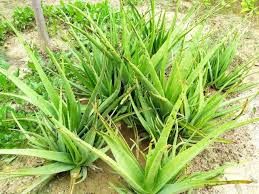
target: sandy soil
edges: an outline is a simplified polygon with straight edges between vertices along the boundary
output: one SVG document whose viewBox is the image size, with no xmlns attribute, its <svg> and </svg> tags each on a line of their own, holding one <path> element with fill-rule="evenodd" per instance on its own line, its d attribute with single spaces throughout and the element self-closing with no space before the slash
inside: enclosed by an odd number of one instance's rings
<svg viewBox="0 0 259 194">
<path fill-rule="evenodd" d="M 89 169 L 88 176 L 84 182 L 79 184 L 75 185 L 74 193 L 77 194 L 116 194 L 116 193 L 110 184 L 111 183 L 115 183 L 119 181 L 120 181 L 120 177 L 113 173 L 113 171 L 101 161 L 99 161 L 95 164 L 99 167 L 101 166 L 102 169 L 96 170 Z M 67 174 L 63 174 L 54 179 L 45 187 L 40 191 L 40 193 L 45 194 L 64 194 L 68 193 L 69 189 L 70 182 L 70 178 Z"/>
<path fill-rule="evenodd" d="M 0 0 L 0 15 L 2 15 L 8 18 L 10 18 L 11 14 L 12 16 L 12 12 L 11 9 L 12 11 L 15 7 L 19 6 L 23 6 L 26 2 L 26 0 L 11 0 L 13 1 Z"/>
<path fill-rule="evenodd" d="M 259 128 L 258 124 L 252 124 L 246 127 L 234 130 L 224 135 L 225 138 L 233 141 L 233 143 L 228 145 L 216 143 L 197 157 L 190 166 L 191 171 L 207 170 L 221 165 L 226 162 L 233 162 L 240 165 L 228 169 L 224 178 L 228 180 L 233 179 L 244 179 L 255 180 L 255 183 L 247 185 L 230 185 L 217 187 L 210 189 L 199 190 L 195 193 L 226 194 L 257 194 L 259 191 L 259 167 Z M 244 60 L 253 55 L 259 52 L 259 23 L 255 22 L 244 22 L 243 18 L 233 13 L 219 15 L 211 21 L 212 26 L 222 30 L 222 27 L 227 30 L 230 26 L 242 24 L 242 29 L 246 28 L 246 32 L 239 50 L 238 56 Z M 101 162 L 98 162 L 98 166 L 102 166 L 103 170 L 89 170 L 88 178 L 82 183 L 75 186 L 75 193 L 82 194 L 90 193 L 101 194 L 111 194 L 115 193 L 110 187 L 109 182 L 120 181 L 119 177 L 112 172 L 108 167 Z M 10 63 L 13 64 L 12 68 L 24 68 L 28 60 L 24 51 L 15 37 L 11 37 L 6 43 L 5 49 Z M 40 193 L 53 193 L 64 194 L 68 193 L 69 183 L 69 175 L 63 174 L 54 179 L 50 184 L 43 188 Z M 14 181 L 0 182 L 0 187 L 1 193 L 20 193 L 19 189 L 31 182 L 34 178 L 25 178 Z M 13 1 L 0 0 L 0 12 L 10 16 L 10 10 L 19 5 L 24 5 L 24 1 L 11 0 Z M 259 117 L 259 98 L 256 98 L 248 107 L 243 118 Z M 255 82 L 259 80 L 259 60 L 251 72 L 257 72 L 248 77 L 247 80 Z M 24 158 L 15 163 L 16 167 L 27 164 L 31 165 L 32 159 Z M 172 8 L 166 0 L 161 0 L 159 6 L 162 9 L 172 10 Z M 27 38 L 36 42 L 37 33 L 33 31 L 25 34 Z M 250 94 L 258 91 L 258 88 L 256 88 L 242 95 Z M 46 0 L 47 3 L 55 3 L 58 1 L 52 0 Z M 189 7 L 190 3 L 186 3 L 183 7 Z M 115 6 L 119 1 L 113 1 Z M 168 16 L 173 14 L 169 11 Z M 96 3 L 98 0 L 94 0 Z"/>
</svg>

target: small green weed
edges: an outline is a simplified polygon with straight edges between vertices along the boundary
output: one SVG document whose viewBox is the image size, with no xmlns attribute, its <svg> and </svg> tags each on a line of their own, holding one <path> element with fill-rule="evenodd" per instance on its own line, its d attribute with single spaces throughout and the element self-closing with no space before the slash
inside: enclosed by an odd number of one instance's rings
<svg viewBox="0 0 259 194">
<path fill-rule="evenodd" d="M 248 13 L 259 14 L 259 1 L 257 0 L 242 0 L 241 4 L 242 10 L 241 12 L 244 13 Z"/>
<path fill-rule="evenodd" d="M 15 86 L 8 81 L 8 79 L 6 79 L 6 77 L 2 75 L 0 75 L 0 92 L 5 92 L 14 91 L 15 87 Z M 0 67 L 6 69 L 8 69 L 10 65 L 7 62 L 4 55 L 0 53 Z M 3 99 L 1 98 L 0 104 L 2 100 L 3 103 Z"/>
<path fill-rule="evenodd" d="M 5 23 L 7 22 L 3 22 L 5 21 L 0 19 L 0 45 L 3 44 L 6 38 L 6 36 L 9 32 L 9 28 L 7 24 Z M 0 59 L 1 61 L 1 56 Z"/>
<path fill-rule="evenodd" d="M 29 6 L 21 8 L 19 7 L 15 9 L 12 17 L 13 21 L 15 27 L 20 30 L 24 30 L 29 28 L 33 26 L 34 26 L 34 15 L 33 11 Z"/>
<path fill-rule="evenodd" d="M 17 106 L 17 103 L 21 102 L 18 100 L 14 101 L 12 97 L 11 98 L 4 95 L 0 95 L 0 147 L 3 148 L 10 148 L 22 146 L 25 142 L 25 138 L 23 134 L 21 132 L 12 130 L 13 129 L 14 129 L 16 125 L 13 121 L 14 120 L 10 120 L 10 112 L 16 112 L 17 117 L 22 117 L 23 118 L 28 117 L 32 115 L 32 113 L 27 112 Z M 1 74 L 0 77 L 0 93 L 8 93 L 10 92 L 17 93 L 17 90 L 14 84 L 9 81 L 6 77 Z M 4 55 L 0 54 L 0 67 L 6 69 L 10 68 L 8 63 L 7 63 Z M 33 129 L 34 125 L 32 123 L 23 121 L 22 124 L 23 122 L 24 127 L 29 129 Z"/>
<path fill-rule="evenodd" d="M 65 15 L 62 14 L 65 13 L 68 18 L 74 23 L 81 24 L 86 24 L 87 22 L 81 14 L 79 14 L 68 6 L 68 5 L 62 1 L 60 5 L 42 5 L 45 18 L 46 18 L 47 26 L 49 28 L 50 32 L 54 34 L 57 33 L 59 26 L 64 24 L 61 18 Z M 80 0 L 76 0 L 78 1 L 73 2 L 73 5 L 85 12 L 90 14 L 93 19 L 98 23 L 102 21 L 103 22 L 108 15 L 109 5 L 107 1 L 101 2 L 103 3 L 91 4 Z M 19 7 L 15 9 L 12 17 L 12 21 L 14 25 L 17 29 L 21 31 L 34 27 L 35 25 L 34 13 L 31 7 L 27 6 L 28 7 Z M 0 20 L 0 46 L 4 43 L 7 34 L 11 34 L 12 30 L 8 26 L 4 20 Z"/>
<path fill-rule="evenodd" d="M 234 1 L 232 0 L 218 0 L 220 1 L 214 0 L 203 0 L 201 1 L 204 5 L 208 6 L 217 5 L 225 6 L 230 3 Z"/>
</svg>

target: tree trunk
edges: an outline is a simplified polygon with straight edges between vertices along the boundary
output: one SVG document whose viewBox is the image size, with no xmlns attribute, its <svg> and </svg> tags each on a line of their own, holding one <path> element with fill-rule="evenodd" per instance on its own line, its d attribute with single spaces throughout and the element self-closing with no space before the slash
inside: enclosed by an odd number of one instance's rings
<svg viewBox="0 0 259 194">
<path fill-rule="evenodd" d="M 43 13 L 43 11 L 41 5 L 41 0 L 32 0 L 32 7 L 34 11 L 36 21 L 39 35 L 42 42 L 44 48 L 48 46 L 49 46 L 49 36 L 48 34 L 46 25 L 45 20 Z"/>
</svg>

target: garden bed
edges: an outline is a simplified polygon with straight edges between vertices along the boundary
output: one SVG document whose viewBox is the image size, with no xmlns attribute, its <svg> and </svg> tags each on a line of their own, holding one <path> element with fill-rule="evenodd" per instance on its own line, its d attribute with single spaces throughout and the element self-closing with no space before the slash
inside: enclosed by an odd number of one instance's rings
<svg viewBox="0 0 259 194">
<path fill-rule="evenodd" d="M 231 141 L 229 144 L 215 143 L 197 157 L 188 167 L 188 171 L 192 172 L 204 170 L 209 170 L 215 167 L 220 166 L 227 162 L 239 163 L 238 167 L 233 167 L 229 169 L 224 178 L 228 180 L 233 179 L 251 179 L 259 182 L 259 135 L 258 124 L 250 124 L 249 126 L 234 130 L 225 134 L 224 138 Z M 238 57 L 244 61 L 249 57 L 255 55 L 259 50 L 259 24 L 254 19 L 251 23 L 250 20 L 244 22 L 242 15 L 223 13 L 214 17 L 210 22 L 208 28 L 222 30 L 222 27 L 226 29 L 234 25 L 239 25 L 247 28 L 241 45 L 238 51 Z M 88 193 L 112 193 L 117 193 L 110 187 L 110 182 L 116 183 L 121 181 L 120 177 L 114 173 L 112 169 L 99 160 L 96 165 L 98 168 L 89 170 L 88 177 L 85 181 L 75 186 L 74 192 L 79 194 Z M 16 37 L 10 35 L 5 42 L 4 51 L 7 57 L 7 61 L 11 64 L 9 71 L 15 71 L 17 67 L 26 74 L 28 58 L 26 54 Z M 248 185 L 233 185 L 221 186 L 210 189 L 206 189 L 198 190 L 197 193 L 234 193 L 256 193 L 259 189 L 258 183 L 253 183 Z M 69 189 L 70 179 L 69 174 L 60 174 L 48 184 L 41 189 L 40 193 L 67 193 Z M 23 187 L 31 182 L 33 178 L 17 178 L 16 180 L 0 181 L 0 189 L 6 193 L 20 193 Z M 259 101 L 258 96 L 246 107 L 242 119 L 258 117 Z M 37 159 L 29 159 L 26 157 L 20 157 L 10 163 L 16 167 L 27 166 L 40 166 L 42 162 Z M 259 68 L 258 59 L 251 71 L 253 73 L 246 79 L 249 81 L 257 82 L 259 78 L 258 74 Z M 60 40 L 59 35 L 53 37 L 56 50 L 66 50 L 66 44 Z M 23 32 L 27 39 L 33 42 L 37 42 L 37 33 L 34 29 Z M 3 0 L 0 0 L 0 6 L 3 4 L 7 9 L 2 13 L 9 14 L 13 11 L 14 5 L 10 3 L 6 4 Z M 168 12 L 170 18 L 174 12 L 169 10 L 168 6 L 169 2 L 164 1 L 159 5 L 160 9 L 166 8 Z M 246 96 L 258 92 L 258 87 L 247 91 L 242 95 Z M 125 136 L 134 136 L 133 132 L 129 129 Z M 187 2 L 183 7 L 189 7 L 190 3 Z M 3 165 L 4 170 L 9 165 Z M 56 3 L 54 0 L 47 3 Z M 141 9 L 146 9 L 143 4 Z M 115 2 L 115 5 L 119 2 Z M 250 27 L 247 26 L 248 23 Z"/>
</svg>

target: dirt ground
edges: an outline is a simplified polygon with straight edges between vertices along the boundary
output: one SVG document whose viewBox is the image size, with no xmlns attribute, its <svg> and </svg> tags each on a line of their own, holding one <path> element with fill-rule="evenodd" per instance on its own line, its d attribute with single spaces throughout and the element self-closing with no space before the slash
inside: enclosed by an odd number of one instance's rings
<svg viewBox="0 0 259 194">
<path fill-rule="evenodd" d="M 251 124 L 249 126 L 234 130 L 224 135 L 226 139 L 232 140 L 233 143 L 225 145 L 225 144 L 216 143 L 199 155 L 193 162 L 189 168 L 192 171 L 208 170 L 227 162 L 237 163 L 238 165 L 228 169 L 224 178 L 225 180 L 238 179 L 245 179 L 254 180 L 254 183 L 247 185 L 229 185 L 216 187 L 209 189 L 204 189 L 196 191 L 195 193 L 217 194 L 259 194 L 259 128 L 258 124 Z M 234 11 L 230 11 L 218 15 L 212 19 L 211 24 L 214 28 L 223 29 L 227 30 L 232 26 L 240 25 L 240 29 L 245 30 L 245 32 L 237 55 L 243 60 L 246 60 L 250 57 L 259 54 L 259 24 L 258 19 L 248 20 L 245 19 Z M 85 194 L 89 193 L 100 194 L 111 194 L 116 193 L 111 189 L 110 182 L 120 181 L 120 178 L 116 175 L 105 165 L 100 161 L 97 166 L 102 166 L 103 170 L 89 170 L 88 178 L 82 183 L 75 186 L 75 194 Z M 15 37 L 11 37 L 6 41 L 5 48 L 9 62 L 13 65 L 12 68 L 20 67 L 26 71 L 25 65 L 28 60 L 23 49 Z M 64 194 L 68 193 L 69 183 L 69 176 L 65 174 L 57 177 L 41 190 L 41 194 L 49 193 L 54 194 Z M 0 182 L 0 193 L 20 193 L 18 189 L 31 182 L 33 178 L 24 178 L 13 181 Z M 10 17 L 11 10 L 20 5 L 28 4 L 28 1 L 18 0 L 0 0 L 0 13 Z M 246 110 L 243 118 L 259 117 L 259 99 L 257 96 L 250 104 Z M 259 82 L 259 61 L 257 60 L 251 74 L 247 79 L 247 81 Z M 169 18 L 172 14 L 172 7 L 169 0 L 161 0 L 159 3 L 159 9 L 167 9 Z M 25 33 L 26 38 L 36 41 L 37 33 L 34 31 Z M 252 93 L 258 92 L 258 87 L 241 95 L 246 96 Z M 23 158 L 19 165 L 31 163 L 27 158 Z M 58 3 L 54 0 L 46 0 L 47 3 Z M 189 7 L 191 2 L 186 2 L 183 7 Z M 113 1 L 115 7 L 119 1 Z M 97 3 L 97 0 L 92 1 Z"/>
</svg>

